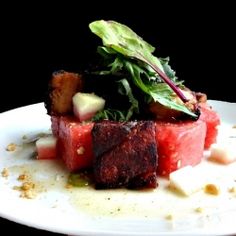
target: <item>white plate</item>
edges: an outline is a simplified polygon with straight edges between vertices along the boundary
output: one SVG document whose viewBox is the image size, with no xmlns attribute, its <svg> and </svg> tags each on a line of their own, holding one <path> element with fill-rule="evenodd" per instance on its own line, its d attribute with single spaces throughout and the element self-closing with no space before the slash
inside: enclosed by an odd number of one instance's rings
<svg viewBox="0 0 236 236">
<path fill-rule="evenodd" d="M 6 168 L 10 171 L 7 178 L 0 176 L 0 216 L 16 222 L 37 228 L 55 232 L 74 235 L 166 235 L 207 233 L 217 235 L 236 233 L 236 195 L 225 190 L 218 196 L 210 196 L 201 192 L 195 194 L 189 198 L 184 198 L 166 190 L 162 191 L 166 186 L 166 180 L 160 180 L 160 187 L 153 191 L 106 190 L 95 190 L 91 188 L 73 189 L 65 189 L 67 173 L 61 164 L 54 161 L 37 161 L 30 157 L 35 148 L 21 142 L 27 142 L 22 136 L 31 137 L 41 132 L 49 132 L 50 124 L 50 118 L 46 115 L 45 106 L 41 103 L 16 109 L 0 114 L 0 171 Z M 236 123 L 236 103 L 231 103 L 216 101 L 211 101 L 212 106 L 219 112 L 226 130 Z M 36 197 L 32 199 L 19 198 L 20 192 L 12 188 L 22 184 L 17 179 L 22 172 L 28 174 L 36 185 L 35 189 Z M 226 173 L 231 171 L 234 176 L 230 177 L 232 181 L 236 180 L 236 164 L 225 167 L 209 163 L 209 168 L 215 170 L 218 178 Z M 15 152 L 7 152 L 5 149 L 9 143 L 15 143 L 19 145 Z M 199 207 L 203 209 L 202 213 L 195 210 Z"/>
</svg>

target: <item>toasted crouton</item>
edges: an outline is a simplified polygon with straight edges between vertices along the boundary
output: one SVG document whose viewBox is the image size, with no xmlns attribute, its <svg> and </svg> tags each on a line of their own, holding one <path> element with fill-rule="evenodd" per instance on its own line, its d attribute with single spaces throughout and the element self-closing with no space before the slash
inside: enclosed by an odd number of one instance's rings
<svg viewBox="0 0 236 236">
<path fill-rule="evenodd" d="M 48 98 L 45 104 L 47 111 L 49 115 L 61 115 L 68 114 L 72 112 L 72 98 L 74 94 L 82 89 L 82 80 L 80 75 L 75 73 L 72 73 L 64 71 L 60 71 L 53 73 L 52 79 L 49 86 L 49 93 Z"/>
</svg>

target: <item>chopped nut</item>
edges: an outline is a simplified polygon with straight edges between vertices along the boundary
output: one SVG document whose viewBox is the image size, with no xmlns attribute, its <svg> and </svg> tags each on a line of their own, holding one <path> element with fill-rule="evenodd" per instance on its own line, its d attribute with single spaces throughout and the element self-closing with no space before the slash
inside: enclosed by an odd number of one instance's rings
<svg viewBox="0 0 236 236">
<path fill-rule="evenodd" d="M 165 219 L 168 220 L 172 220 L 173 219 L 173 215 L 171 214 L 169 214 L 165 216 Z"/>
<path fill-rule="evenodd" d="M 200 213 L 204 212 L 203 211 L 203 208 L 201 207 L 197 207 L 196 209 L 195 207 L 195 212 Z"/>
<path fill-rule="evenodd" d="M 32 189 L 36 186 L 35 185 L 33 182 L 24 182 L 21 187 L 22 190 L 25 191 Z"/>
<path fill-rule="evenodd" d="M 6 150 L 7 151 L 11 151 L 12 152 L 16 150 L 16 144 L 12 143 L 11 143 L 7 145 Z"/>
<path fill-rule="evenodd" d="M 19 174 L 18 180 L 20 181 L 24 181 L 29 179 L 29 176 L 25 174 L 21 174 L 20 176 Z"/>
<path fill-rule="evenodd" d="M 219 195 L 220 191 L 220 189 L 217 185 L 213 184 L 207 184 L 204 189 L 205 193 L 213 195 Z"/>
<path fill-rule="evenodd" d="M 77 149 L 77 154 L 80 155 L 84 154 L 85 150 L 86 149 L 82 146 Z"/>
<path fill-rule="evenodd" d="M 32 199 L 36 197 L 36 193 L 34 192 L 35 184 L 32 182 L 26 181 L 28 182 L 23 182 L 21 186 L 14 186 L 13 189 L 19 191 L 20 193 L 20 197 L 23 198 Z M 29 176 L 25 174 L 23 174 L 18 177 L 18 180 L 23 181 L 28 180 L 29 178 Z"/>
<path fill-rule="evenodd" d="M 35 193 L 33 191 L 29 190 L 21 192 L 20 197 L 23 198 L 32 199 L 36 197 Z"/>
<path fill-rule="evenodd" d="M 232 187 L 227 190 L 231 193 L 236 193 L 236 186 Z"/>
<path fill-rule="evenodd" d="M 2 177 L 8 177 L 9 176 L 9 172 L 7 168 L 4 168 L 1 173 Z"/>
</svg>

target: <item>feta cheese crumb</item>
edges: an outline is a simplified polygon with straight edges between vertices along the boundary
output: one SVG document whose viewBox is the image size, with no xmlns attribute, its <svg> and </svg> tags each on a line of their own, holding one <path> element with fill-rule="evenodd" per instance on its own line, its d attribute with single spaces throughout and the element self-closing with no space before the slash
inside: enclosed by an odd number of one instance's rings
<svg viewBox="0 0 236 236">
<path fill-rule="evenodd" d="M 184 167 L 171 173 L 170 176 L 170 188 L 176 189 L 177 190 L 187 196 L 189 196 L 194 193 L 201 190 L 203 188 L 204 184 L 204 179 L 201 172 L 191 166 L 186 166 Z M 187 179 L 186 177 L 187 175 Z"/>
<path fill-rule="evenodd" d="M 211 152 L 209 159 L 223 164 L 228 164 L 233 162 L 236 161 L 236 152 L 235 148 L 236 144 L 236 140 L 230 140 L 229 138 L 228 142 L 217 143 L 212 145 L 210 150 Z"/>
</svg>

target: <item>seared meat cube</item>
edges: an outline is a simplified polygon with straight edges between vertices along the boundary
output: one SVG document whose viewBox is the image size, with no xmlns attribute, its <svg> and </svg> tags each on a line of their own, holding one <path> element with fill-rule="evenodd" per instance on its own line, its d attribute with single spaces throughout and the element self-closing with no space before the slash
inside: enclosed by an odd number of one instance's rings
<svg viewBox="0 0 236 236">
<path fill-rule="evenodd" d="M 123 142 L 123 141 L 131 131 L 131 128 L 135 126 L 138 122 L 125 122 L 105 121 L 101 121 L 103 122 L 96 123 L 92 131 L 93 139 L 93 149 L 94 153 L 96 156 L 100 156 L 104 153 L 112 149 L 116 146 Z"/>
<path fill-rule="evenodd" d="M 155 137 L 155 123 L 151 121 L 127 122 L 122 123 L 118 122 L 102 121 L 95 124 L 92 131 L 93 148 L 94 156 L 94 175 L 96 188 L 115 188 L 124 186 L 130 188 L 140 188 L 144 187 L 155 188 L 157 185 L 156 175 L 157 163 L 157 149 Z"/>
<path fill-rule="evenodd" d="M 53 75 L 49 85 L 49 93 L 48 98 L 45 103 L 46 108 L 49 115 L 63 115 L 68 114 L 72 112 L 72 98 L 74 94 L 78 91 L 81 91 L 82 87 L 82 81 L 80 75 L 73 73 L 63 71 L 59 71 L 54 73 L 53 74 Z"/>
</svg>

